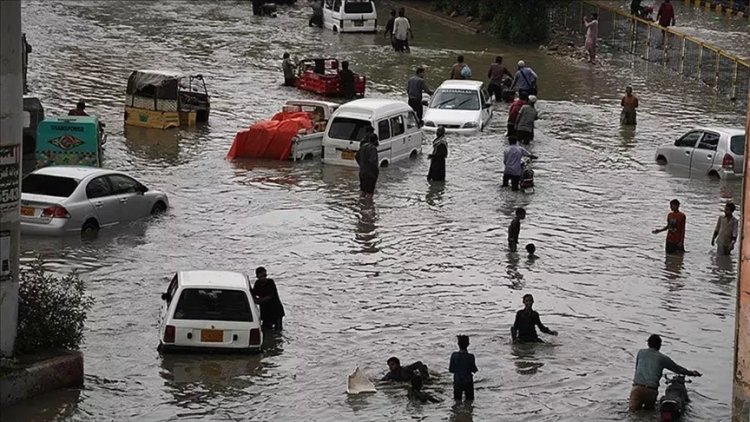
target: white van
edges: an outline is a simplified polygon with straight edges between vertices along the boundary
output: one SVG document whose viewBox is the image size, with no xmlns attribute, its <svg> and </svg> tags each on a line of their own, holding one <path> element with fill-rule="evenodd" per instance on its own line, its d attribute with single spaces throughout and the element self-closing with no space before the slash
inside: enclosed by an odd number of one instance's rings
<svg viewBox="0 0 750 422">
<path fill-rule="evenodd" d="M 324 27 L 332 30 L 335 32 L 377 32 L 377 12 L 373 0 L 324 0 L 323 17 Z"/>
<path fill-rule="evenodd" d="M 408 104 L 399 101 L 384 99 L 365 98 L 348 102 L 340 106 L 333 115 L 327 126 L 323 139 L 322 163 L 329 164 L 356 167 L 355 154 L 359 148 L 359 142 L 365 134 L 367 126 L 372 125 L 375 129 L 380 144 L 378 148 L 380 167 L 386 167 L 391 163 L 408 158 L 415 158 L 421 153 L 423 135 L 418 126 L 418 121 L 414 112 Z"/>
</svg>

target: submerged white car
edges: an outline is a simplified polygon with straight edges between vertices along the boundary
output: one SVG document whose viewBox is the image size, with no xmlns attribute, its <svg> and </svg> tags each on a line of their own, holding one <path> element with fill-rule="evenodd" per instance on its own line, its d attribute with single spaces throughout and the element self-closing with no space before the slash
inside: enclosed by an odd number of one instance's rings
<svg viewBox="0 0 750 422">
<path fill-rule="evenodd" d="M 492 102 L 490 96 L 481 81 L 465 80 L 446 80 L 435 90 L 423 115 L 424 124 L 423 129 L 429 131 L 436 131 L 439 126 L 445 127 L 446 132 L 471 133 L 482 130 L 489 122 L 492 116 Z"/>
<path fill-rule="evenodd" d="M 261 351 L 263 339 L 260 321 L 260 313 L 251 293 L 249 280 L 244 274 L 226 271 L 183 271 L 175 274 L 166 291 L 162 295 L 163 304 L 160 316 L 160 338 L 159 351 L 165 352 L 176 351 L 193 351 L 256 352 Z"/>
<path fill-rule="evenodd" d="M 21 207 L 21 232 L 26 235 L 63 235 L 69 233 L 79 233 L 84 236 L 94 235 L 103 228 L 161 213 L 167 209 L 169 204 L 166 194 L 160 191 L 150 189 L 127 174 L 122 172 L 93 167 L 73 166 L 50 166 L 33 171 L 22 180 Z"/>
<path fill-rule="evenodd" d="M 673 142 L 658 148 L 654 157 L 658 164 L 689 172 L 690 176 L 706 176 L 724 179 L 742 177 L 744 168 L 745 138 L 745 131 L 741 129 L 729 128 L 699 127 L 690 131 Z"/>
</svg>

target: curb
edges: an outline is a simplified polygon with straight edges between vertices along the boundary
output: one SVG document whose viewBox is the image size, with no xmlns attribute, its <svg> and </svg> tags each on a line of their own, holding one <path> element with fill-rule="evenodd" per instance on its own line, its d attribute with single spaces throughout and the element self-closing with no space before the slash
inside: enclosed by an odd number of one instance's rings
<svg viewBox="0 0 750 422">
<path fill-rule="evenodd" d="M 423 16 L 438 20 L 443 24 L 457 28 L 467 32 L 477 34 L 482 32 L 481 30 L 471 26 L 457 22 L 441 14 L 414 7 L 394 0 L 384 0 L 383 3 L 391 5 L 395 7 L 403 7 L 412 12 L 412 11 Z"/>
<path fill-rule="evenodd" d="M 697 7 L 702 7 L 707 10 L 714 10 L 718 15 L 724 14 L 731 16 L 736 16 L 740 18 L 748 18 L 748 12 L 734 7 L 734 0 L 729 0 L 729 5 L 724 5 L 723 2 L 714 0 L 684 0 L 684 3 L 688 5 L 693 5 Z"/>
<path fill-rule="evenodd" d="M 23 400 L 57 389 L 82 385 L 83 381 L 83 354 L 79 351 L 74 352 L 64 352 L 53 357 L 30 364 L 8 374 L 0 379 L 0 407 L 6 407 Z"/>
</svg>

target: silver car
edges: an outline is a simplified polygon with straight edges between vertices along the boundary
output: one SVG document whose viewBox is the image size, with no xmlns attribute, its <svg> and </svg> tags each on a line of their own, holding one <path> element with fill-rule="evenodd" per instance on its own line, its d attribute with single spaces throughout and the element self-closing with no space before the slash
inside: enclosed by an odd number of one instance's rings
<svg viewBox="0 0 750 422">
<path fill-rule="evenodd" d="M 670 166 L 689 172 L 690 176 L 709 176 L 723 179 L 741 177 L 744 169 L 745 131 L 741 129 L 727 128 L 701 127 L 690 131 L 672 143 L 658 148 L 655 157 L 658 164 Z"/>
<path fill-rule="evenodd" d="M 50 166 L 35 171 L 25 177 L 22 182 L 21 209 L 21 234 L 52 235 L 62 235 L 68 233 L 79 233 L 84 236 L 96 235 L 101 228 L 112 226 L 163 212 L 168 208 L 169 203 L 165 193 L 149 189 L 141 183 L 123 172 L 90 167 L 70 166 Z"/>
</svg>

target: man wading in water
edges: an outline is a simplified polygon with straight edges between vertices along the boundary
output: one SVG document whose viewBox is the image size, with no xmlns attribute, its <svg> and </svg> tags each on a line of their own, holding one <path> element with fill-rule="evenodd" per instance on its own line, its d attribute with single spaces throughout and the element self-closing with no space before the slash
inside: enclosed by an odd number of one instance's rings
<svg viewBox="0 0 750 422">
<path fill-rule="evenodd" d="M 622 98 L 621 102 L 621 106 L 623 107 L 621 114 L 621 125 L 636 125 L 636 110 L 639 105 L 637 97 L 632 94 L 633 90 L 631 86 L 626 86 L 626 95 Z"/>
<path fill-rule="evenodd" d="M 262 326 L 263 330 L 274 328 L 280 332 L 282 329 L 282 320 L 285 315 L 285 311 L 281 302 L 279 296 L 274 280 L 267 277 L 267 270 L 263 267 L 256 268 L 256 275 L 257 279 L 255 284 L 252 289 L 252 293 L 260 307 Z"/>
<path fill-rule="evenodd" d="M 664 231 L 668 231 L 666 239 L 665 249 L 667 254 L 681 254 L 685 252 L 684 243 L 686 220 L 685 214 L 679 211 L 680 202 L 676 199 L 673 199 L 670 203 L 671 212 L 667 215 L 667 225 L 660 229 L 653 230 L 652 233 L 656 234 Z"/>
<path fill-rule="evenodd" d="M 374 132 L 374 128 L 371 125 L 366 128 L 366 133 L 360 142 L 360 146 L 355 156 L 356 161 L 359 166 L 359 173 L 361 196 L 363 198 L 372 198 L 373 196 L 377 180 L 379 175 L 378 138 Z"/>
<path fill-rule="evenodd" d="M 534 301 L 532 294 L 524 294 L 523 299 L 524 309 L 517 312 L 515 321 L 511 329 L 512 341 L 515 343 L 539 343 L 544 342 L 538 336 L 536 329 L 536 325 L 544 333 L 556 336 L 558 335 L 557 331 L 551 330 L 542 324 L 538 313 L 532 309 Z"/>
<path fill-rule="evenodd" d="M 432 153 L 428 155 L 428 158 L 431 162 L 427 177 L 428 181 L 440 182 L 445 181 L 445 166 L 446 158 L 448 154 L 447 143 L 445 139 L 445 129 L 443 126 L 439 126 L 437 130 L 437 136 L 433 142 L 433 149 Z"/>
<path fill-rule="evenodd" d="M 733 216 L 736 206 L 732 203 L 727 203 L 724 210 L 725 214 L 718 219 L 712 238 L 711 245 L 718 243 L 717 250 L 717 255 L 730 255 L 732 250 L 734 249 L 735 243 L 738 236 L 738 220 Z"/>
</svg>

